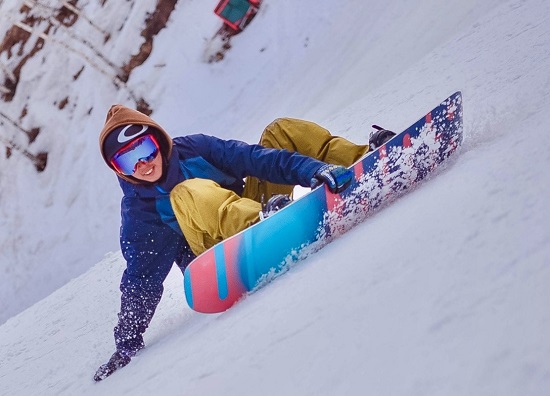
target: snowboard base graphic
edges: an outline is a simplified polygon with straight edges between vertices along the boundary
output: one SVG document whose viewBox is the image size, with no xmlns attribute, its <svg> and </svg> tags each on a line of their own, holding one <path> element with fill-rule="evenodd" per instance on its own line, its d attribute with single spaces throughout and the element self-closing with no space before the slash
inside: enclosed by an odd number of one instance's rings
<svg viewBox="0 0 550 396">
<path fill-rule="evenodd" d="M 247 293 L 264 284 L 287 269 L 293 263 L 316 251 L 363 220 L 377 208 L 392 201 L 408 189 L 423 179 L 458 148 L 462 142 L 462 97 L 460 92 L 456 92 L 411 126 L 374 151 L 370 152 L 352 166 L 355 177 L 350 187 L 341 194 L 333 194 L 323 185 L 305 195 L 266 219 L 223 241 L 205 252 L 192 261 L 185 270 L 184 279 L 185 294 L 189 306 L 198 312 L 213 313 L 225 311 Z"/>
</svg>

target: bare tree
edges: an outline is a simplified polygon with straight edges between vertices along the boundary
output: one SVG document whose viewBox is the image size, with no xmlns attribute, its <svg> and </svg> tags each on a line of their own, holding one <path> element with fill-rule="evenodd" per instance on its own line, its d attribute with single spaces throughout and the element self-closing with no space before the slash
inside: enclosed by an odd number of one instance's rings
<svg viewBox="0 0 550 396">
<path fill-rule="evenodd" d="M 0 142 L 10 151 L 14 150 L 19 152 L 27 158 L 31 160 L 35 167 L 38 172 L 41 172 L 45 170 L 47 164 L 48 154 L 47 152 L 39 152 L 38 154 L 34 154 L 30 152 L 24 148 L 18 145 L 10 139 L 7 139 L 1 136 L 0 137 Z"/>
<path fill-rule="evenodd" d="M 15 75 L 4 63 L 0 61 L 0 68 L 5 74 L 9 80 L 15 82 L 17 79 Z"/>
<path fill-rule="evenodd" d="M 40 128 L 33 128 L 29 130 L 28 130 L 24 128 L 10 117 L 4 113 L 0 111 L 0 117 L 6 121 L 8 123 L 18 130 L 22 132 L 27 136 L 30 145 L 37 137 L 40 132 Z"/>
<path fill-rule="evenodd" d="M 81 10 L 67 1 L 62 1 L 61 6 L 65 8 L 76 15 L 77 17 L 81 18 L 87 22 L 103 36 L 104 42 L 108 41 L 110 37 L 110 33 L 109 33 L 96 24 L 95 25 L 94 21 L 87 17 L 85 13 Z M 59 10 L 59 8 L 41 3 L 36 0 L 24 0 L 23 4 L 32 9 L 35 8 L 40 8 L 51 11 L 52 15 Z"/>
<path fill-rule="evenodd" d="M 32 27 L 20 21 L 14 23 L 14 25 L 26 31 L 31 34 L 34 34 L 46 42 L 50 42 L 61 46 L 67 50 L 75 54 L 85 60 L 88 64 L 101 73 L 109 77 L 114 84 L 119 88 L 125 89 L 133 100 L 137 102 L 139 100 L 137 96 L 120 77 L 118 73 L 121 73 L 120 68 L 116 67 L 113 63 L 108 61 L 105 57 L 101 56 L 96 50 L 93 50 L 94 54 L 104 61 L 110 68 L 116 70 L 108 70 L 100 65 L 91 57 L 86 54 L 82 51 L 73 47 L 62 41 L 58 40 L 43 32 L 38 32 Z"/>
</svg>

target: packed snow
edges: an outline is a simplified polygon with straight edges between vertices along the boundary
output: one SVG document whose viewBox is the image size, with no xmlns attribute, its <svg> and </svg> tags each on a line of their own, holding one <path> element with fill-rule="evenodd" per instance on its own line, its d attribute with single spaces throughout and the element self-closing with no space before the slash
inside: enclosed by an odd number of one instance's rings
<svg viewBox="0 0 550 396">
<path fill-rule="evenodd" d="M 264 0 L 260 13 L 241 35 L 234 37 L 224 60 L 210 65 L 202 61 L 207 42 L 221 24 L 212 11 L 217 0 L 180 1 L 177 5 L 166 28 L 155 38 L 152 56 L 133 72 L 125 88 L 118 89 L 99 69 L 87 67 L 76 81 L 72 76 L 88 62 L 58 45 L 47 44 L 37 58 L 27 64 L 16 98 L 0 109 L 8 114 L 28 99 L 27 127 L 38 125 L 44 130 L 31 148 L 50 150 L 49 166 L 41 174 L 20 154 L 0 158 L 0 321 L 6 321 L 0 328 L 0 395 L 190 394 L 267 395 L 550 395 L 550 183 L 550 154 L 547 147 L 550 101 L 550 3 L 543 0 L 469 0 L 460 2 L 347 0 L 339 2 Z M 315 121 L 339 135 L 364 143 L 373 123 L 401 131 L 456 90 L 464 92 L 464 146 L 420 186 L 222 314 L 206 315 L 193 312 L 185 303 L 181 270 L 175 268 L 165 283 L 165 293 L 145 338 L 147 345 L 128 366 L 98 384 L 92 380 L 94 372 L 114 351 L 113 329 L 120 302 L 118 286 L 125 263 L 118 249 L 120 188 L 98 153 L 97 137 L 111 103 L 133 104 L 129 90 L 148 99 L 156 119 L 174 136 L 197 131 L 256 143 L 264 126 L 277 117 L 297 117 Z M 82 9 L 113 36 L 103 50 L 113 62 L 122 62 L 137 46 L 126 41 L 124 28 L 140 32 L 145 13 L 153 9 L 156 1 L 131 2 L 83 2 Z M 0 0 L 0 33 L 19 8 L 20 0 Z M 79 18 L 73 29 L 94 41 L 89 22 Z M 69 96 L 70 111 L 53 112 L 48 105 Z M 57 39 L 80 45 L 58 30 Z"/>
</svg>

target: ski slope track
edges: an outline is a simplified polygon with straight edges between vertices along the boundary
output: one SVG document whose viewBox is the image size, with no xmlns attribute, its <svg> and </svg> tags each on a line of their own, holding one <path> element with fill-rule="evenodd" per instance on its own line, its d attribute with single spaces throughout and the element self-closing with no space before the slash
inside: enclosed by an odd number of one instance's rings
<svg viewBox="0 0 550 396">
<path fill-rule="evenodd" d="M 25 65 L 33 79 L 21 82 L 17 96 L 1 110 L 7 113 L 29 97 L 28 113 L 44 129 L 34 148 L 50 149 L 48 168 L 39 175 L 22 156 L 1 157 L 0 190 L 0 314 L 0 395 L 184 395 L 368 395 L 479 395 L 540 396 L 550 394 L 550 190 L 548 142 L 550 131 L 550 2 L 542 0 L 395 1 L 388 5 L 372 0 L 346 0 L 337 4 L 314 1 L 268 0 L 245 32 L 235 37 L 224 61 L 208 65 L 201 61 L 205 43 L 220 25 L 211 12 L 217 1 L 178 2 L 167 27 L 158 34 L 150 58 L 130 75 L 128 86 L 148 98 L 155 119 L 174 135 L 199 132 L 256 143 L 263 127 L 277 117 L 298 117 L 313 120 L 339 135 L 364 143 L 372 123 L 400 131 L 457 89 L 463 92 L 464 140 L 461 150 L 419 186 L 222 314 L 196 314 L 185 303 L 181 270 L 174 268 L 165 283 L 165 293 L 145 337 L 146 346 L 129 365 L 98 384 L 92 380 L 94 372 L 114 351 L 113 329 L 120 302 L 118 286 L 125 263 L 117 247 L 120 189 L 97 152 L 97 137 L 110 103 L 134 104 L 129 96 L 87 68 L 73 85 L 55 84 L 54 73 L 81 65 L 70 54 L 46 45 L 41 56 Z M 136 13 L 150 10 L 155 1 L 146 1 L 127 11 L 128 2 L 106 2 L 104 10 L 93 2 L 81 7 L 92 16 L 110 10 L 104 26 L 113 25 L 109 53 L 118 54 L 124 47 L 124 30 L 117 30 L 117 6 L 125 10 L 129 29 L 142 29 Z M 73 104 L 70 117 L 48 111 L 46 104 L 67 94 Z M 0 1 L 1 24 L 20 4 L 15 0 Z"/>
</svg>

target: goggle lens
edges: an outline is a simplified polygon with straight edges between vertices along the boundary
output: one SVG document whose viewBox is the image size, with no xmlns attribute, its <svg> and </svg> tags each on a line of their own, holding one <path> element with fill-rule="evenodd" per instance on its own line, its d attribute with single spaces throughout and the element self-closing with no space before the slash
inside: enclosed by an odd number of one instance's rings
<svg viewBox="0 0 550 396">
<path fill-rule="evenodd" d="M 139 162 L 150 162 L 155 159 L 159 150 L 159 146 L 153 135 L 146 135 L 129 143 L 129 145 L 124 147 L 120 150 L 112 157 L 111 162 L 116 171 L 124 175 L 129 176 L 133 175 Z"/>
</svg>

